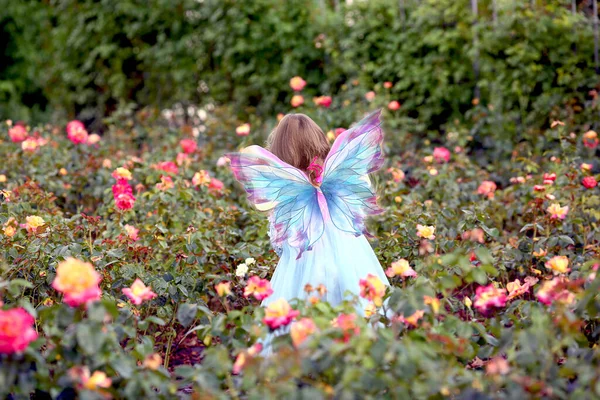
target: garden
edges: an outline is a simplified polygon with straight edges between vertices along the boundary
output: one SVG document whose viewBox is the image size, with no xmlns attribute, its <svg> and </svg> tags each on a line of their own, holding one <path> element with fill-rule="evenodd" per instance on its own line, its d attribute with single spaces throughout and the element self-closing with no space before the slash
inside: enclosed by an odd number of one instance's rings
<svg viewBox="0 0 600 400">
<path fill-rule="evenodd" d="M 600 188 L 600 66 L 598 62 L 598 13 L 596 1 L 429 0 L 315 1 L 151 0 L 151 7 L 140 1 L 26 1 L 9 3 L 0 13 L 0 31 L 8 37 L 0 61 L 0 399 L 128 399 L 132 398 L 237 399 L 304 398 L 311 399 L 587 399 L 600 398 Z M 361 291 L 336 307 L 324 301 L 327 286 L 304 287 L 306 298 L 260 305 L 273 292 L 269 283 L 279 259 L 269 242 L 267 217 L 253 208 L 231 172 L 228 153 L 255 144 L 262 145 L 285 113 L 306 113 L 323 128 L 330 143 L 365 115 L 381 108 L 385 165 L 371 176 L 384 212 L 369 219 L 370 242 L 392 286 L 387 288 L 371 276 L 360 280 Z M 267 355 L 261 345 L 269 332 L 279 333 Z"/>
</svg>

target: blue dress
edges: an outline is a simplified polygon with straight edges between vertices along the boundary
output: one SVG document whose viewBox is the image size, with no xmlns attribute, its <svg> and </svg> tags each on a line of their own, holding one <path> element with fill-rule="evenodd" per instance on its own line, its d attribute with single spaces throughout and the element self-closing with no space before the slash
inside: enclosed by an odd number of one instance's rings
<svg viewBox="0 0 600 400">
<path fill-rule="evenodd" d="M 365 221 L 367 217 L 381 212 L 368 174 L 380 169 L 384 161 L 381 146 L 384 137 L 380 127 L 380 110 L 372 113 L 343 133 L 336 139 L 324 163 L 320 186 L 314 185 L 305 173 L 284 162 L 268 151 L 258 146 L 251 146 L 238 153 L 230 154 L 232 170 L 237 180 L 242 183 L 248 195 L 248 200 L 259 210 L 269 213 L 271 242 L 281 257 L 271 281 L 274 293 L 262 302 L 266 306 L 282 297 L 288 301 L 306 298 L 305 285 L 325 285 L 327 291 L 323 299 L 336 306 L 350 295 L 360 294 L 359 281 L 371 274 L 377 276 L 383 283 L 389 286 L 387 278 L 366 237 Z M 356 312 L 363 314 L 367 301 L 362 299 Z"/>
<path fill-rule="evenodd" d="M 273 294 L 261 302 L 263 306 L 267 306 L 272 302 L 280 298 L 285 298 L 288 302 L 294 299 L 306 299 L 309 295 L 304 291 L 305 285 L 309 284 L 316 288 L 321 284 L 325 285 L 327 292 L 321 300 L 326 301 L 335 306 L 344 300 L 360 293 L 359 282 L 369 274 L 375 275 L 389 287 L 389 282 L 382 268 L 367 239 L 363 234 L 358 236 L 337 229 L 329 217 L 325 222 L 324 232 L 320 239 L 313 245 L 312 251 L 306 252 L 297 260 L 299 250 L 286 244 L 278 245 L 273 241 L 275 234 L 273 224 L 271 224 L 270 235 L 274 249 L 280 257 L 271 281 Z M 361 299 L 357 312 L 362 315 L 368 303 L 365 299 Z"/>
</svg>

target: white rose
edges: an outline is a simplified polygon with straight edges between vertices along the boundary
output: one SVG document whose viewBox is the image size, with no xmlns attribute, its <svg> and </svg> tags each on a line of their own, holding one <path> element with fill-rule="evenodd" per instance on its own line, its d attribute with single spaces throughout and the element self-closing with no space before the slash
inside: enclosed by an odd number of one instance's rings
<svg viewBox="0 0 600 400">
<path fill-rule="evenodd" d="M 245 260 L 245 264 L 249 266 L 255 264 L 256 262 L 257 261 L 253 258 L 248 258 Z"/>
<path fill-rule="evenodd" d="M 243 263 L 239 265 L 238 266 L 235 273 L 237 277 L 244 277 L 248 271 L 248 266 L 245 264 Z"/>
</svg>

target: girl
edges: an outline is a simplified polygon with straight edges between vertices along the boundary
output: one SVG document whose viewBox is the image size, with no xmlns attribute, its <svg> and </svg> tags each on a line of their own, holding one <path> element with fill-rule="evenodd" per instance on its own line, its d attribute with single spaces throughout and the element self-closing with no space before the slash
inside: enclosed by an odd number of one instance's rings
<svg viewBox="0 0 600 400">
<path fill-rule="evenodd" d="M 302 114 L 290 114 L 284 117 L 269 137 L 267 150 L 257 146 L 251 146 L 238 153 L 230 155 L 232 170 L 247 192 L 249 201 L 259 210 L 269 212 L 271 242 L 280 259 L 271 281 L 273 294 L 263 301 L 263 307 L 280 298 L 288 300 L 304 298 L 307 294 L 304 290 L 306 284 L 316 287 L 321 284 L 325 286 L 326 292 L 323 299 L 335 306 L 344 300 L 348 294 L 360 294 L 359 281 L 371 274 L 389 286 L 386 276 L 366 238 L 365 217 L 380 212 L 368 174 L 380 168 L 383 162 L 381 146 L 383 138 L 379 119 L 380 111 L 376 111 L 339 136 L 330 148 L 324 133 L 310 118 Z M 362 314 L 367 302 L 363 300 L 358 312 Z"/>
</svg>

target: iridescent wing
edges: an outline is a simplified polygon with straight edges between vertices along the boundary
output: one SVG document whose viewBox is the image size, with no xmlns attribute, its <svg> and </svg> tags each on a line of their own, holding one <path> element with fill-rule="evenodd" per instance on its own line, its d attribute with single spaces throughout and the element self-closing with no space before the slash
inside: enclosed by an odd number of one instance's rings
<svg viewBox="0 0 600 400">
<path fill-rule="evenodd" d="M 369 178 L 368 174 L 377 170 L 383 165 L 384 159 L 382 151 L 383 133 L 380 127 L 380 109 L 370 114 L 338 137 L 334 143 L 324 163 L 324 173 L 321 189 L 326 199 L 330 215 L 333 223 L 338 229 L 358 235 L 363 234 L 368 235 L 365 225 L 365 220 L 368 216 L 381 213 L 382 209 L 378 207 L 376 195 Z"/>
<path fill-rule="evenodd" d="M 248 195 L 248 200 L 260 211 L 270 212 L 274 235 L 272 242 L 276 245 L 280 245 L 286 242 L 291 246 L 299 249 L 298 259 L 304 251 L 311 250 L 314 243 L 322 236 L 324 229 L 324 223 L 317 197 L 317 190 L 311 183 L 305 173 L 287 164 L 268 151 L 258 146 L 251 146 L 238 153 L 229 154 L 232 170 L 236 178 L 244 187 Z"/>
</svg>

